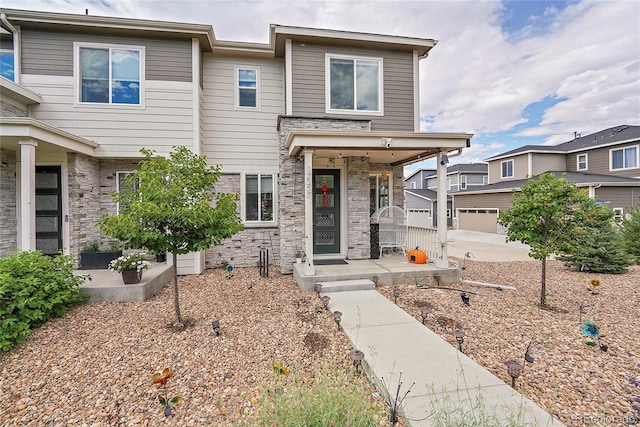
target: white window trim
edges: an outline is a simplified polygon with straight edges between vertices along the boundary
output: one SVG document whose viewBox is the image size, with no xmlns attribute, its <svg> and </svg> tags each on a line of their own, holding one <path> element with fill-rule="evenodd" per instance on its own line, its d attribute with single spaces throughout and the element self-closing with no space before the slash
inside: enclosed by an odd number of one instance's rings
<svg viewBox="0 0 640 427">
<path fill-rule="evenodd" d="M 141 109 L 145 109 L 145 76 L 146 72 L 145 63 L 145 46 L 133 45 L 110 44 L 81 42 L 73 42 L 73 55 L 74 93 L 74 106 L 79 107 L 103 107 L 114 108 Z M 139 104 L 104 103 L 88 102 L 82 102 L 80 96 L 82 84 L 80 53 L 80 48 L 111 49 L 136 50 L 140 51 L 140 86 L 139 90 L 140 96 Z M 111 63 L 109 65 L 110 81 L 111 79 Z"/>
<path fill-rule="evenodd" d="M 466 175 L 461 175 L 460 178 L 460 189 L 463 190 L 467 189 L 468 184 L 467 183 L 468 180 Z"/>
<path fill-rule="evenodd" d="M 588 170 L 588 154 L 586 153 L 576 154 L 576 170 L 580 171 L 587 170 Z M 583 156 L 584 156 L 585 160 L 585 166 L 584 168 L 580 168 L 580 157 Z"/>
<path fill-rule="evenodd" d="M 410 189 L 416 189 L 416 183 L 417 182 L 414 181 L 410 182 Z"/>
<path fill-rule="evenodd" d="M 628 170 L 640 168 L 640 145 L 633 145 L 629 146 L 616 148 L 609 149 L 609 170 L 612 171 Z M 613 157 L 612 155 L 614 151 L 618 151 L 623 150 L 623 163 L 625 158 L 624 150 L 634 148 L 635 148 L 636 156 L 635 162 L 636 166 L 634 167 L 625 167 L 617 168 L 613 168 Z"/>
<path fill-rule="evenodd" d="M 384 116 L 384 89 L 383 78 L 384 74 L 383 69 L 383 58 L 379 57 L 368 57 L 327 53 L 325 55 L 325 103 L 326 113 L 348 115 Z M 362 60 L 376 62 L 379 64 L 378 72 L 379 110 L 375 111 L 365 111 L 353 109 L 349 110 L 337 109 L 330 109 L 331 101 L 330 63 L 330 59 L 345 59 L 357 61 Z M 355 87 L 354 89 L 354 97 L 355 95 Z"/>
<path fill-rule="evenodd" d="M 514 160 L 512 159 L 508 160 L 506 160 L 501 162 L 500 165 L 501 179 L 514 177 L 515 172 L 514 169 Z M 503 164 L 505 164 L 506 163 L 511 163 L 511 175 L 503 175 Z"/>
<path fill-rule="evenodd" d="M 489 179 L 488 175 L 483 175 L 482 178 L 482 184 L 484 185 L 488 185 L 489 181 Z"/>
<path fill-rule="evenodd" d="M 239 110 L 260 111 L 261 107 L 261 70 L 259 66 L 251 65 L 235 65 L 234 70 L 234 103 L 235 109 Z M 239 70 L 249 70 L 256 71 L 256 107 L 244 106 L 239 106 L 240 99 L 239 92 L 240 88 L 239 83 Z"/>
<path fill-rule="evenodd" d="M 376 210 L 381 208 L 378 205 L 380 194 L 380 182 L 382 178 L 382 173 L 372 173 L 369 178 L 374 177 L 376 178 L 376 197 L 377 195 L 376 204 Z M 393 182 L 393 174 L 389 172 L 387 176 L 389 184 L 388 192 L 389 202 L 388 206 L 393 206 L 393 195 L 394 191 Z"/>
<path fill-rule="evenodd" d="M 278 184 L 277 186 L 278 173 L 263 173 L 257 172 L 255 173 L 241 173 L 240 176 L 241 181 L 240 184 L 240 217 L 243 223 L 246 228 L 273 227 L 278 226 L 278 196 L 277 192 Z M 258 175 L 259 177 L 268 176 L 272 176 L 273 188 L 273 220 L 269 221 L 264 221 L 246 220 L 246 175 Z"/>
</svg>

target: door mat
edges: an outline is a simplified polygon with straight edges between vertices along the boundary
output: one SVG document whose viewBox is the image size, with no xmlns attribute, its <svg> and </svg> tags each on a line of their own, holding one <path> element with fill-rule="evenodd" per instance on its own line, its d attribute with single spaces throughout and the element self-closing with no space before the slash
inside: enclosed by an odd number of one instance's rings
<svg viewBox="0 0 640 427">
<path fill-rule="evenodd" d="M 324 259 L 322 260 L 314 260 L 314 265 L 346 265 L 348 264 L 345 260 L 341 259 Z"/>
</svg>

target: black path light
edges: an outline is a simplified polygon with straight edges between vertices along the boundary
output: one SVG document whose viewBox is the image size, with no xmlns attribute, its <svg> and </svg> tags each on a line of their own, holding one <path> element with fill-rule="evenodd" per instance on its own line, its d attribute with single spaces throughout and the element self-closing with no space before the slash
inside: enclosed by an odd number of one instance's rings
<svg viewBox="0 0 640 427">
<path fill-rule="evenodd" d="M 315 290 L 318 296 L 319 298 L 320 296 L 321 291 L 322 287 L 322 284 L 320 283 L 316 283 L 315 286 Z"/>
<path fill-rule="evenodd" d="M 325 295 L 321 298 L 325 308 L 328 309 L 328 305 L 330 300 L 330 297 Z"/>
<path fill-rule="evenodd" d="M 342 312 L 338 311 L 334 311 L 333 314 L 334 320 L 336 323 L 339 331 L 340 327 L 340 324 L 341 320 Z"/>
<path fill-rule="evenodd" d="M 470 306 L 470 299 L 467 293 L 466 292 L 462 292 L 461 294 L 461 298 L 464 305 L 466 306 Z"/>
<path fill-rule="evenodd" d="M 420 315 L 422 319 L 422 324 L 424 325 L 427 317 L 433 310 L 432 308 L 427 306 L 422 306 L 421 309 Z"/>
<path fill-rule="evenodd" d="M 463 352 L 462 349 L 462 345 L 464 342 L 464 338 L 465 334 L 463 330 L 461 329 L 456 329 L 454 333 L 455 338 L 458 344 L 458 347 L 459 351 Z"/>
<path fill-rule="evenodd" d="M 371 280 L 374 284 L 374 286 L 377 286 L 378 285 L 379 277 L 375 275 L 373 276 L 372 276 Z"/>
<path fill-rule="evenodd" d="M 399 288 L 395 288 L 393 291 L 394 300 L 394 304 L 398 305 L 397 304 L 397 298 L 400 296 L 401 292 Z"/>
<path fill-rule="evenodd" d="M 361 351 L 356 349 L 356 350 L 351 351 L 349 354 L 349 358 L 351 359 L 357 373 L 362 367 L 362 359 L 363 361 L 365 354 Z"/>
<path fill-rule="evenodd" d="M 514 390 L 516 388 L 515 385 L 516 379 L 519 377 L 523 367 L 521 364 L 514 360 L 511 360 L 504 362 L 507 367 L 508 373 L 512 380 L 511 386 Z"/>
<path fill-rule="evenodd" d="M 221 335 L 220 324 L 219 320 L 215 320 L 213 321 L 212 322 L 212 327 L 216 337 Z"/>
</svg>

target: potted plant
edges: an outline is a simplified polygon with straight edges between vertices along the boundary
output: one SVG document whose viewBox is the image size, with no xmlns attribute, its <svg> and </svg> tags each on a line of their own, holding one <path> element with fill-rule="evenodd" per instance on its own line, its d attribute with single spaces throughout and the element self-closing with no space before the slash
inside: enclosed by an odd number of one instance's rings
<svg viewBox="0 0 640 427">
<path fill-rule="evenodd" d="M 113 271 L 121 273 L 125 284 L 132 284 L 139 283 L 142 277 L 143 271 L 149 268 L 150 264 L 146 259 L 146 254 L 142 252 L 137 253 L 132 253 L 118 257 L 118 258 L 111 261 L 108 268 Z"/>
<path fill-rule="evenodd" d="M 304 255 L 304 252 L 301 250 L 297 250 L 295 254 L 296 259 L 296 263 L 302 263 L 302 259 Z"/>
<path fill-rule="evenodd" d="M 102 250 L 98 241 L 91 241 L 84 245 L 80 254 L 80 267 L 84 270 L 88 270 L 107 269 L 109 265 L 110 261 L 119 257 L 122 256 L 122 250 L 115 244 L 108 249 Z"/>
<path fill-rule="evenodd" d="M 166 251 L 153 251 L 155 252 L 151 252 L 155 255 L 156 262 L 161 263 L 166 262 Z"/>
</svg>

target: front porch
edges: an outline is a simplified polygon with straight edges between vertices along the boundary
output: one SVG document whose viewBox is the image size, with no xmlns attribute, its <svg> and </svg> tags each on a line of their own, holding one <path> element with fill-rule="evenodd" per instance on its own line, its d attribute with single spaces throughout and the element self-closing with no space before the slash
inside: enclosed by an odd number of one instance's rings
<svg viewBox="0 0 640 427">
<path fill-rule="evenodd" d="M 379 259 L 359 260 L 345 260 L 347 264 L 329 265 L 315 265 L 315 276 L 304 275 L 304 263 L 294 264 L 293 275 L 300 288 L 304 290 L 315 290 L 315 283 L 362 279 L 370 279 L 374 276 L 378 277 L 378 285 L 392 285 L 400 283 L 416 283 L 422 285 L 452 284 L 458 282 L 458 267 L 451 267 L 441 268 L 430 262 L 423 264 L 414 264 L 409 262 L 406 256 L 400 253 L 394 253 L 390 255 L 385 255 Z"/>
</svg>

